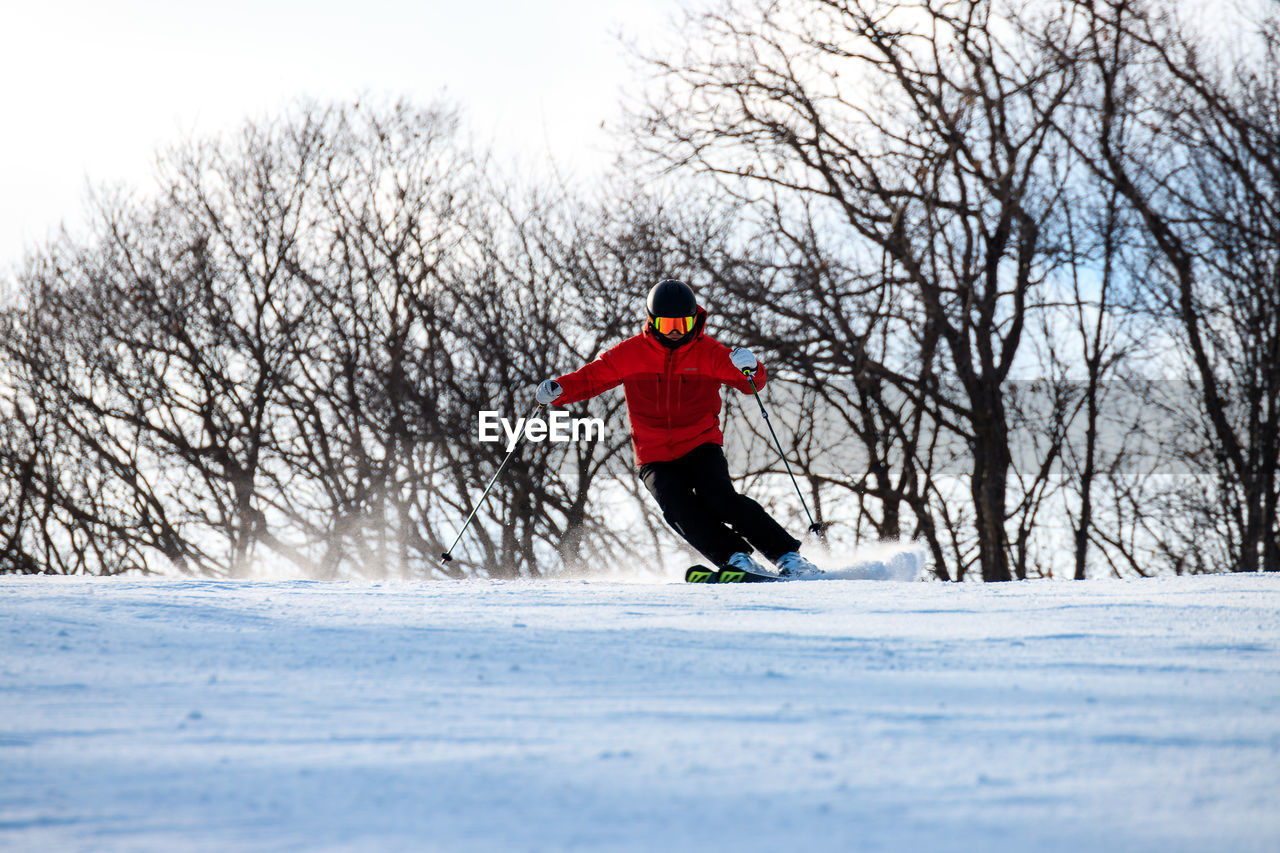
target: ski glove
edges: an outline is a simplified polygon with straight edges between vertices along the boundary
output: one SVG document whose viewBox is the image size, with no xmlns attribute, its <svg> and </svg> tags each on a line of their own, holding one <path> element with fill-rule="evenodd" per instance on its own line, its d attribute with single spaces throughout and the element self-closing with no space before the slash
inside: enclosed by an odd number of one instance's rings
<svg viewBox="0 0 1280 853">
<path fill-rule="evenodd" d="M 734 367 L 745 374 L 749 374 L 755 371 L 758 365 L 757 359 L 752 352 L 744 348 L 736 348 L 730 352 L 730 360 Z"/>
<path fill-rule="evenodd" d="M 538 387 L 535 395 L 537 403 L 541 405 L 549 405 L 562 394 L 563 389 L 555 380 L 547 379 L 542 382 Z"/>
</svg>

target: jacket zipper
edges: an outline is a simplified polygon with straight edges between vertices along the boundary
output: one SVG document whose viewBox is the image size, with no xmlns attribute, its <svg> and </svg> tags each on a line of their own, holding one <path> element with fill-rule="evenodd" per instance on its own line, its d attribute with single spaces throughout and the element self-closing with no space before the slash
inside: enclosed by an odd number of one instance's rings
<svg viewBox="0 0 1280 853">
<path fill-rule="evenodd" d="M 669 447 L 674 448 L 674 443 L 672 439 L 673 430 L 672 417 L 672 403 L 671 396 L 674 383 L 674 360 L 675 352 L 669 350 L 666 354 L 664 369 L 664 383 L 666 387 L 666 408 L 667 442 Z"/>
</svg>

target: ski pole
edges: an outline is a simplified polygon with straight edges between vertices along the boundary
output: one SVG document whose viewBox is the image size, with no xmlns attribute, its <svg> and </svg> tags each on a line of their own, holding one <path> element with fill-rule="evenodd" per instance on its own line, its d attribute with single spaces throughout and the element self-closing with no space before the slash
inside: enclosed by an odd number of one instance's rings
<svg viewBox="0 0 1280 853">
<path fill-rule="evenodd" d="M 529 416 L 521 426 L 516 442 L 497 469 L 451 545 L 441 556 L 441 561 L 446 564 L 453 559 L 451 553 L 463 536 L 507 463 L 518 448 L 519 444 L 519 439 L 523 438 L 524 432 L 529 420 L 538 410 L 542 404 L 536 403 Z"/>
<path fill-rule="evenodd" d="M 809 531 L 815 533 L 825 544 L 825 531 L 829 524 L 815 521 L 813 516 L 809 509 L 780 442 L 771 422 L 766 408 L 760 396 L 759 389 L 754 380 L 755 369 L 750 368 L 742 370 L 753 390 L 753 396 L 759 405 L 762 415 L 780 455 L 810 523 Z"/>
</svg>

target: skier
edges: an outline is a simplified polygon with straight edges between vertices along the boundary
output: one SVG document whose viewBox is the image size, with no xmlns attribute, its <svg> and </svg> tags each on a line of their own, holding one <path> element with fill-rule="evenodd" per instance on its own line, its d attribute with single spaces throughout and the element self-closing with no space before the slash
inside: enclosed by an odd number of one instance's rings
<svg viewBox="0 0 1280 853">
<path fill-rule="evenodd" d="M 622 384 L 632 427 L 632 441 L 641 478 L 658 503 L 668 524 L 716 567 L 769 575 L 752 556 L 752 545 L 777 566 L 780 575 L 797 574 L 817 569 L 797 552 L 801 543 L 785 531 L 757 502 L 736 492 L 730 478 L 719 420 L 722 403 L 719 386 L 728 384 L 743 393 L 754 393 L 747 376 L 752 374 L 758 387 L 766 382 L 766 371 L 751 352 L 742 348 L 729 349 L 704 332 L 706 310 L 698 306 L 692 289 L 680 280 L 666 279 L 653 286 L 647 297 L 647 321 L 642 331 L 616 345 L 580 369 L 557 378 L 544 380 L 536 390 L 537 403 L 566 405 L 593 397 Z"/>
</svg>

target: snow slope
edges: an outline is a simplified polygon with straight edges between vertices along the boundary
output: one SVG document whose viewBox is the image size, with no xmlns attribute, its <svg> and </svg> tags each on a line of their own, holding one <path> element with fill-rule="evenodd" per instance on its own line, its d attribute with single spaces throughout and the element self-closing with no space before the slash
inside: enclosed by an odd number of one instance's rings
<svg viewBox="0 0 1280 853">
<path fill-rule="evenodd" d="M 1280 850 L 1280 577 L 1243 576 L 992 585 L 828 581 L 724 587 L 599 582 L 364 584 L 111 579 L 0 579 L 0 850 L 734 850 Z"/>
</svg>

